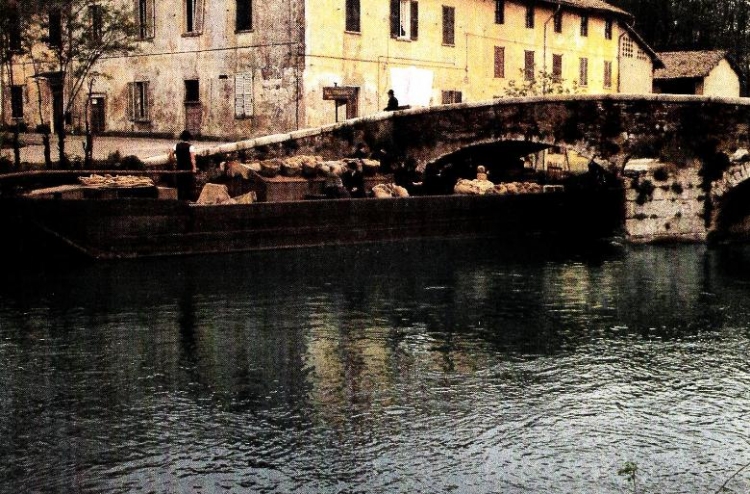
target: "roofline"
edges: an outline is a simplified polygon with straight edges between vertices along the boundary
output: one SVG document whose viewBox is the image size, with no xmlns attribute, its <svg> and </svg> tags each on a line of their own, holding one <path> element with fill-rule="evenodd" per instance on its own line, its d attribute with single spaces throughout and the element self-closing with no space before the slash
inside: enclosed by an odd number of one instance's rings
<svg viewBox="0 0 750 494">
<path fill-rule="evenodd" d="M 712 70 L 717 67 L 722 60 L 726 60 L 732 70 L 742 79 L 743 75 L 739 65 L 727 49 L 716 49 L 714 50 L 676 50 L 661 52 L 663 54 L 680 53 L 703 52 L 714 52 L 719 53 L 722 55 L 707 73 L 695 76 L 675 77 L 654 77 L 655 80 L 699 79 L 701 79 L 709 75 Z"/>
<path fill-rule="evenodd" d="M 602 12 L 628 19 L 632 21 L 635 17 L 630 13 L 612 5 L 610 9 L 604 8 L 589 7 L 572 4 L 565 0 L 536 0 L 536 3 L 542 3 L 565 7 L 571 10 L 588 11 Z M 521 3 L 527 3 L 522 1 Z"/>
<path fill-rule="evenodd" d="M 645 41 L 635 30 L 632 24 L 625 23 L 624 26 L 625 30 L 642 46 L 651 58 L 655 69 L 665 68 L 664 62 L 660 59 L 658 55 Z"/>
</svg>

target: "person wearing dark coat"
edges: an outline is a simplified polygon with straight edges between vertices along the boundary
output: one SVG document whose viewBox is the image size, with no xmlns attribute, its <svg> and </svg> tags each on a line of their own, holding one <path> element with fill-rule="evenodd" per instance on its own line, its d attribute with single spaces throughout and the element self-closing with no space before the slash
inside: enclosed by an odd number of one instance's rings
<svg viewBox="0 0 750 494">
<path fill-rule="evenodd" d="M 398 100 L 395 96 L 393 90 L 392 89 L 388 91 L 388 95 L 389 97 L 387 105 L 384 109 L 386 111 L 393 111 L 398 110 L 399 104 Z"/>
<path fill-rule="evenodd" d="M 366 196 L 365 191 L 364 178 L 363 174 L 358 165 L 358 160 L 350 160 L 348 164 L 348 169 L 342 176 L 342 182 L 352 198 L 362 198 Z"/>
<path fill-rule="evenodd" d="M 189 141 L 193 138 L 188 130 L 184 130 L 180 135 L 180 141 L 171 149 L 170 158 L 176 162 L 176 170 L 184 172 L 188 171 L 192 173 L 181 173 L 177 175 L 176 180 L 178 199 L 183 200 L 194 200 L 195 188 L 195 175 L 197 171 L 195 148 Z"/>
</svg>

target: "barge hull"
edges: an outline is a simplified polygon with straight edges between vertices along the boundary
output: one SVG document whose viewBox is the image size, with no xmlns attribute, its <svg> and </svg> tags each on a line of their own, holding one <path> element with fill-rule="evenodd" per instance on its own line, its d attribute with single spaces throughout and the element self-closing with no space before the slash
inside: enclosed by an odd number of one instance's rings
<svg viewBox="0 0 750 494">
<path fill-rule="evenodd" d="M 584 238 L 606 237 L 616 233 L 622 227 L 622 190 L 609 190 L 504 196 L 431 196 L 385 199 L 318 200 L 206 206 L 200 206 L 183 202 L 143 198 L 103 200 L 61 200 L 7 199 L 1 204 L 3 221 L 11 239 L 20 240 L 23 246 L 42 253 L 76 252 L 90 258 L 101 259 L 200 254 L 390 241 L 424 238 L 489 237 L 515 240 L 519 238 L 557 236 Z"/>
</svg>

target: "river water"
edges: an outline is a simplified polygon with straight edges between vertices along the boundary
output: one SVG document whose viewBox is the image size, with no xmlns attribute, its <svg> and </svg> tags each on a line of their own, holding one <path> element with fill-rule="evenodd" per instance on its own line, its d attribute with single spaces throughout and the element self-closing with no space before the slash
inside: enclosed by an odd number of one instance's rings
<svg viewBox="0 0 750 494">
<path fill-rule="evenodd" d="M 448 493 L 632 493 L 632 479 L 617 472 L 632 461 L 638 493 L 713 493 L 725 482 L 735 492 L 748 492 L 750 473 L 732 474 L 750 461 L 750 248 L 709 249 L 699 245 L 662 246 L 572 245 L 512 246 L 472 242 L 420 242 L 412 243 L 114 263 L 4 269 L 0 291 L 0 493 Z"/>
</svg>

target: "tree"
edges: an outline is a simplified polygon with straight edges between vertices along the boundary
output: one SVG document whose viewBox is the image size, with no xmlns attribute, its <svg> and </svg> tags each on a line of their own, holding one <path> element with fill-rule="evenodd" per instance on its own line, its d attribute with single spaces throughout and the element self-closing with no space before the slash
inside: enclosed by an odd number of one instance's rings
<svg viewBox="0 0 750 494">
<path fill-rule="evenodd" d="M 46 79 L 52 92 L 54 125 L 58 140 L 59 163 L 62 168 L 69 165 L 65 150 L 66 119 L 80 103 L 79 98 L 90 80 L 97 62 L 104 57 L 126 54 L 136 49 L 134 42 L 136 31 L 131 8 L 128 3 L 111 0 L 38 0 L 36 12 L 37 23 L 32 27 L 32 46 L 30 52 L 34 65 L 37 79 Z M 89 115 L 85 115 L 88 124 Z"/>
<path fill-rule="evenodd" d="M 23 31 L 23 6 L 15 0 L 0 0 L 0 63 L 1 67 L 0 74 L 4 73 L 8 76 L 2 78 L 3 89 L 2 94 L 10 91 L 11 101 L 11 117 L 14 118 L 19 101 L 15 91 L 18 87 L 16 77 L 14 61 L 23 53 L 22 35 Z M 15 121 L 11 127 L 13 134 L 14 168 L 20 170 L 20 122 Z M 4 117 L 5 102 L 3 102 L 3 116 Z M 3 118 L 3 125 L 7 120 Z"/>
<path fill-rule="evenodd" d="M 526 78 L 524 69 L 521 69 L 521 77 L 523 82 L 519 85 L 514 80 L 510 80 L 505 91 L 506 95 L 510 97 L 522 97 L 559 94 L 574 94 L 578 93 L 578 86 L 575 80 L 569 88 L 565 83 L 565 80 L 556 75 L 543 71 L 539 71 L 536 76 L 529 79 Z"/>
</svg>

